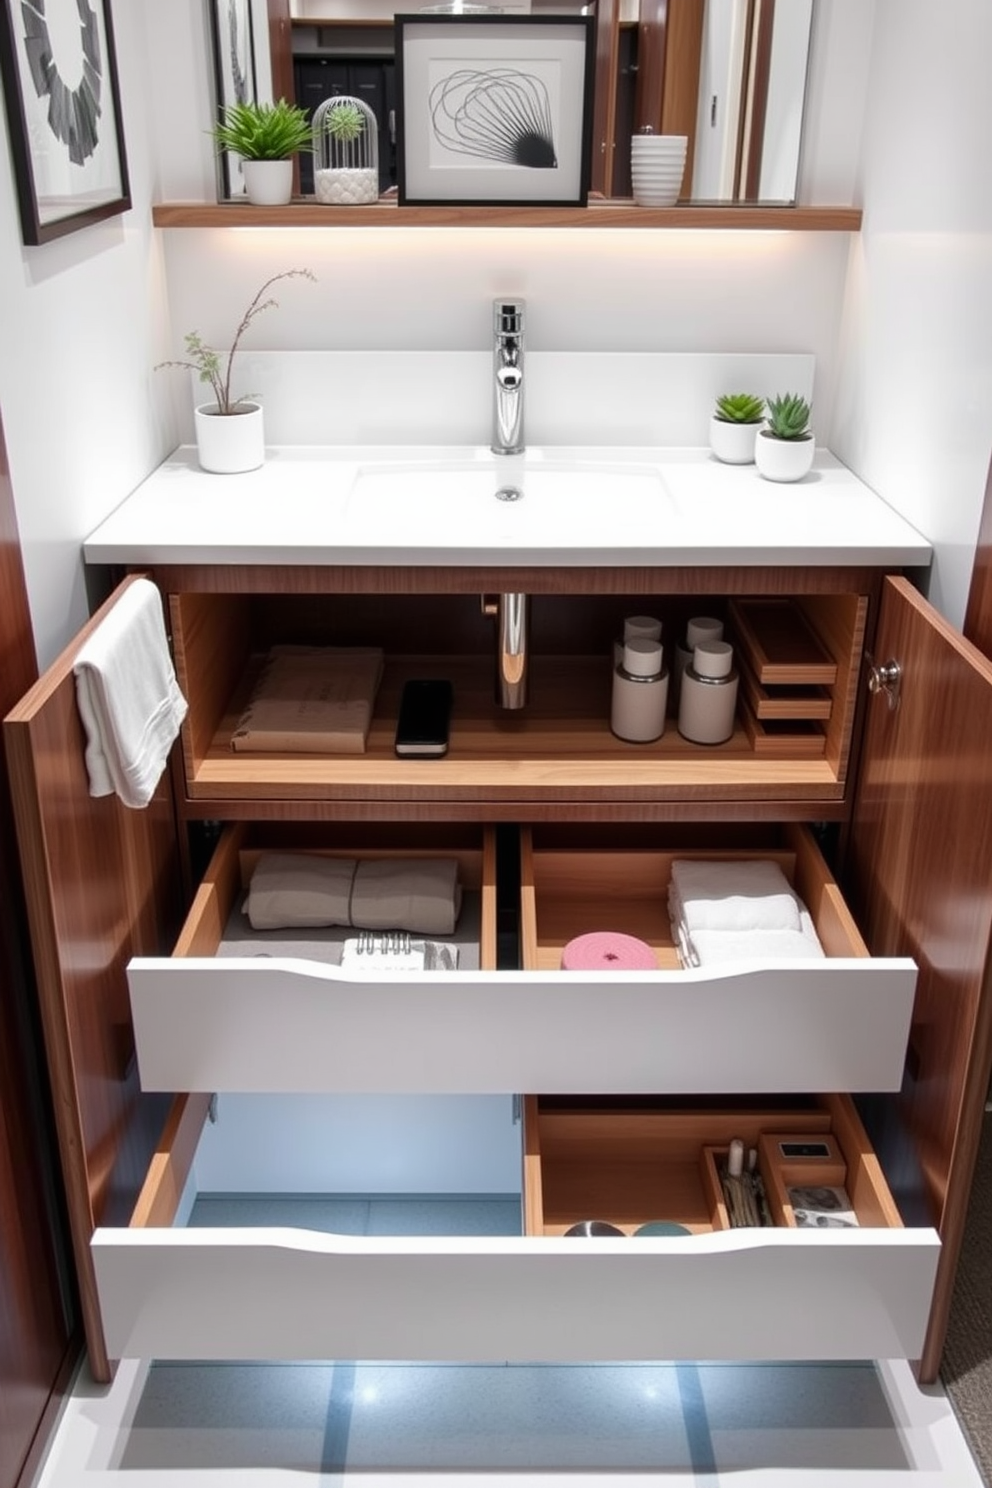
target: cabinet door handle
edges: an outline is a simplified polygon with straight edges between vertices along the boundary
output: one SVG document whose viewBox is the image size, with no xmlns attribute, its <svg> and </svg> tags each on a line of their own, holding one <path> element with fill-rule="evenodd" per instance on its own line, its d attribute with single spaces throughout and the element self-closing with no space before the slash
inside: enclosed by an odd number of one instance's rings
<svg viewBox="0 0 992 1488">
<path fill-rule="evenodd" d="M 866 654 L 868 673 L 867 677 L 869 692 L 874 695 L 884 692 L 891 711 L 895 711 L 899 706 L 902 675 L 901 665 L 893 659 L 878 665 L 870 654 Z"/>
</svg>

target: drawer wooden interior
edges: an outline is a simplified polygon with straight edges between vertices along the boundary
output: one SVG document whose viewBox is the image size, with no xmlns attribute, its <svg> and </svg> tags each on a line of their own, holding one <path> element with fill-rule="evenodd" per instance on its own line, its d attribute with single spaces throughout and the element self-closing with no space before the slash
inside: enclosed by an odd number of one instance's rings
<svg viewBox="0 0 992 1488">
<path fill-rule="evenodd" d="M 596 1219 L 616 1225 L 629 1234 L 645 1223 L 662 1220 L 680 1223 L 696 1234 L 730 1228 L 717 1171 L 732 1140 L 741 1137 L 746 1149 L 758 1148 L 769 1205 L 778 1225 L 795 1225 L 785 1213 L 780 1171 L 767 1163 L 767 1144 L 760 1146 L 763 1134 L 829 1136 L 842 1158 L 845 1186 L 861 1227 L 902 1228 L 899 1213 L 850 1097 L 842 1094 L 789 1102 L 654 1109 L 607 1101 L 569 1105 L 568 1098 L 525 1097 L 524 1231 L 529 1235 L 559 1236 L 581 1221 Z"/>
<path fill-rule="evenodd" d="M 459 881 L 464 891 L 480 895 L 479 968 L 490 971 L 496 967 L 496 862 L 493 830 L 475 826 L 431 823 L 389 826 L 349 824 L 347 828 L 314 824 L 257 824 L 240 822 L 225 827 L 198 890 L 172 954 L 179 957 L 211 956 L 217 952 L 233 909 L 242 900 L 257 862 L 264 851 L 317 853 L 323 856 L 372 859 L 454 858 L 459 864 Z"/>
<path fill-rule="evenodd" d="M 860 594 L 808 595 L 788 602 L 830 666 L 815 673 L 832 681 L 766 683 L 742 617 L 747 605 L 714 597 L 533 595 L 529 611 L 529 705 L 518 712 L 501 711 L 494 699 L 495 628 L 476 595 L 318 596 L 180 594 L 169 597 L 177 673 L 191 709 L 182 730 L 184 766 L 189 799 L 357 799 L 369 796 L 396 802 L 445 799 L 524 800 L 539 791 L 551 800 L 664 799 L 770 799 L 791 796 L 839 802 L 846 777 L 868 600 Z M 737 725 L 730 740 L 718 746 L 696 746 L 678 733 L 670 688 L 670 720 L 660 741 L 635 746 L 615 738 L 609 727 L 613 643 L 633 609 L 660 616 L 668 662 L 688 615 L 701 612 L 721 614 L 740 656 L 742 675 Z M 365 752 L 359 755 L 237 754 L 231 738 L 269 647 L 278 644 L 382 646 L 386 661 Z M 449 754 L 429 764 L 395 758 L 393 742 L 402 685 L 417 675 L 450 677 L 455 691 Z"/>
<path fill-rule="evenodd" d="M 827 957 L 868 957 L 868 950 L 838 886 L 807 827 L 788 823 L 768 839 L 769 846 L 721 850 L 710 845 L 696 850 L 690 837 L 679 847 L 605 846 L 601 840 L 590 848 L 556 846 L 568 835 L 574 841 L 581 833 L 564 834 L 553 828 L 525 827 L 521 840 L 521 938 L 523 966 L 530 970 L 558 970 L 565 945 L 575 937 L 597 928 L 631 935 L 652 945 L 662 970 L 678 970 L 680 962 L 673 940 L 667 905 L 672 860 L 687 857 L 717 859 L 769 858 L 776 861 L 809 910 Z M 612 834 L 619 845 L 625 839 L 619 828 Z M 643 839 L 643 834 L 631 833 L 629 840 Z"/>
</svg>

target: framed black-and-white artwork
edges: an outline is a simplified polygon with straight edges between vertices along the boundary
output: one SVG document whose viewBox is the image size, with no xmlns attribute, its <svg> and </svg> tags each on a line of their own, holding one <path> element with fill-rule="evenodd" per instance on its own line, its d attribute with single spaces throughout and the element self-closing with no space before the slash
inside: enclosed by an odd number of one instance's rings
<svg viewBox="0 0 992 1488">
<path fill-rule="evenodd" d="M 590 174 L 594 53 L 591 16 L 568 15 L 397 15 L 395 23 L 399 133 L 398 152 L 398 197 L 400 205 L 478 204 L 485 205 L 585 206 Z"/>
<path fill-rule="evenodd" d="M 24 244 L 38 245 L 127 210 L 131 206 L 109 0 L 0 0 L 0 70 Z"/>
<path fill-rule="evenodd" d="M 258 102 L 251 0 L 208 0 L 214 57 L 215 86 L 218 121 L 222 121 L 226 111 L 231 105 Z M 239 157 L 228 150 L 219 153 L 221 194 L 225 197 L 240 196 L 246 192 Z"/>
</svg>

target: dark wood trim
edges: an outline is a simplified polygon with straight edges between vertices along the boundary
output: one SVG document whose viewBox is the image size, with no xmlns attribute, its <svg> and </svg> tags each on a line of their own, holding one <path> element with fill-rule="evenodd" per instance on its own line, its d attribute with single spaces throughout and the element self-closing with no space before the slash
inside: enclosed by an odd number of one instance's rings
<svg viewBox="0 0 992 1488">
<path fill-rule="evenodd" d="M 768 99 L 775 6 L 775 0 L 756 0 L 756 19 L 751 28 L 747 73 L 748 91 L 741 145 L 743 169 L 742 188 L 738 194 L 746 201 L 756 201 L 759 195 Z"/>
<path fill-rule="evenodd" d="M 283 97 L 291 102 L 295 96 L 292 48 L 292 25 L 289 0 L 267 0 L 269 43 L 273 93 L 276 98 Z"/>
<path fill-rule="evenodd" d="M 660 133 L 667 135 L 685 135 L 688 141 L 682 194 L 690 198 L 693 175 L 704 16 L 704 0 L 668 0 L 668 22 L 665 43 L 665 78 L 663 90 Z"/>
<path fill-rule="evenodd" d="M 990 460 L 986 483 L 983 509 L 963 629 L 965 636 L 988 656 L 992 656 L 992 460 Z"/>
<path fill-rule="evenodd" d="M 635 92 L 635 133 L 646 129 L 659 135 L 662 131 L 662 102 L 665 86 L 666 52 L 669 0 L 640 0 L 637 36 L 637 76 Z"/>
<path fill-rule="evenodd" d="M 591 166 L 590 180 L 592 191 L 608 198 L 612 193 L 616 144 L 615 127 L 619 58 L 619 23 L 618 0 L 600 0 L 596 7 L 595 28 L 595 56 L 593 90 L 594 105 L 593 110 Z"/>
</svg>

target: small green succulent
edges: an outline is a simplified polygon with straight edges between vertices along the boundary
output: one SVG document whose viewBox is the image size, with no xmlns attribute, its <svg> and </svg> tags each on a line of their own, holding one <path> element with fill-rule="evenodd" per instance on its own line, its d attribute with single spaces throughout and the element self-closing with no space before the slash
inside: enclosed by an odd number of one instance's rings
<svg viewBox="0 0 992 1488">
<path fill-rule="evenodd" d="M 343 102 L 330 108 L 325 117 L 323 127 L 331 137 L 343 143 L 350 143 L 359 138 L 365 130 L 365 119 L 357 104 L 352 102 Z"/>
<path fill-rule="evenodd" d="M 783 394 L 768 400 L 768 433 L 775 438 L 791 441 L 804 440 L 810 437 L 809 421 L 811 409 L 809 403 L 799 395 Z"/>
<path fill-rule="evenodd" d="M 722 395 L 717 398 L 714 416 L 720 421 L 737 424 L 749 424 L 761 422 L 764 416 L 765 406 L 763 397 L 744 393 Z"/>
<path fill-rule="evenodd" d="M 238 153 L 244 160 L 286 160 L 298 152 L 311 150 L 311 127 L 304 110 L 282 98 L 273 104 L 244 103 L 231 105 L 224 110 L 223 119 L 211 131 L 218 148 Z"/>
</svg>

